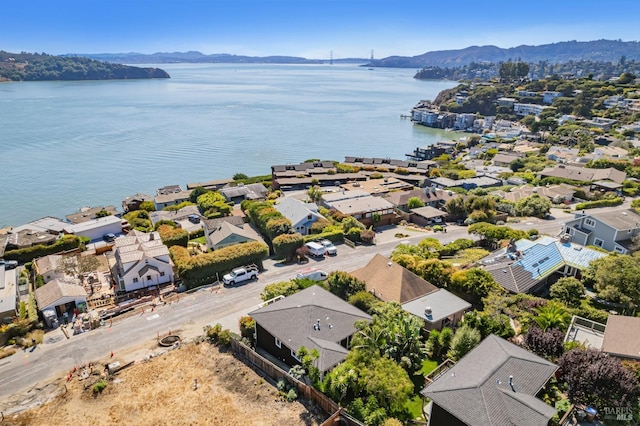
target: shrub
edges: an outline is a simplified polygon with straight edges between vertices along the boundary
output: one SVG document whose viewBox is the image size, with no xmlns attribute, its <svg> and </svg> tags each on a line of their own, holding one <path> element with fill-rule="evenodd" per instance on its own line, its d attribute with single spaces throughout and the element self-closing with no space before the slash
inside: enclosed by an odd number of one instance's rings
<svg viewBox="0 0 640 426">
<path fill-rule="evenodd" d="M 101 379 L 95 383 L 93 387 L 93 391 L 94 395 L 97 395 L 101 393 L 107 386 L 107 382 L 103 379 Z"/>
<path fill-rule="evenodd" d="M 288 402 L 292 402 L 296 400 L 298 396 L 296 389 L 292 388 L 287 392 L 286 398 Z"/>
<path fill-rule="evenodd" d="M 255 327 L 255 320 L 248 316 L 242 316 L 239 320 L 239 327 L 241 336 L 252 340 L 254 335 Z"/>
<path fill-rule="evenodd" d="M 289 385 L 288 381 L 283 378 L 281 378 L 277 383 L 277 385 L 276 386 L 279 392 L 283 392 L 284 393 L 289 387 Z"/>
</svg>

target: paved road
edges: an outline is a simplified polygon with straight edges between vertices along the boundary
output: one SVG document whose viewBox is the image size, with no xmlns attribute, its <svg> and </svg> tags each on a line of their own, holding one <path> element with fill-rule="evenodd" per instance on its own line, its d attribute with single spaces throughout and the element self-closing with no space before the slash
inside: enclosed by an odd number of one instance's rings
<svg viewBox="0 0 640 426">
<path fill-rule="evenodd" d="M 107 326 L 67 339 L 57 330 L 47 333 L 44 344 L 40 345 L 33 351 L 20 352 L 11 357 L 0 360 L 0 400 L 68 371 L 75 366 L 92 360 L 107 359 L 113 351 L 114 358 L 126 362 L 137 359 L 157 350 L 156 337 L 170 331 L 179 333 L 185 338 L 191 338 L 201 334 L 204 325 L 220 323 L 226 328 L 237 330 L 237 318 L 255 309 L 261 301 L 259 295 L 266 284 L 293 279 L 300 266 L 292 265 L 282 266 L 268 259 L 258 281 L 234 288 L 205 289 L 191 294 L 182 294 L 179 302 L 159 307 L 153 311 L 114 321 L 111 327 Z M 307 266 L 315 266 L 329 272 L 336 270 L 352 271 L 363 266 L 377 253 L 388 256 L 398 243 L 415 244 L 425 237 L 435 237 L 445 243 L 461 238 L 468 238 L 467 227 L 449 226 L 446 233 L 428 233 L 399 229 L 382 229 L 377 238 L 379 243 L 375 246 L 362 246 L 352 249 L 344 245 L 338 246 L 339 255 L 321 260 L 311 260 Z M 563 223 L 574 217 L 559 210 L 554 212 L 554 220 L 529 219 L 509 225 L 517 229 L 537 228 L 541 233 L 557 235 Z M 400 239 L 394 236 L 398 231 L 410 235 Z"/>
</svg>

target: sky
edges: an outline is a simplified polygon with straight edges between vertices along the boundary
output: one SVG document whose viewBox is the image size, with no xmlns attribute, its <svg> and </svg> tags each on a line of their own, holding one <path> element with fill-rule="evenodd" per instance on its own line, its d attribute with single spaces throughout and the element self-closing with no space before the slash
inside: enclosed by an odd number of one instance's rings
<svg viewBox="0 0 640 426">
<path fill-rule="evenodd" d="M 475 45 L 493 45 L 505 48 L 526 44 L 535 45 L 571 40 L 586 41 L 602 39 L 640 40 L 640 0 L 537 0 L 533 2 L 514 0 L 424 0 L 399 2 L 394 0 L 51 0 L 14 1 L 3 1 L 0 25 L 0 50 L 11 52 L 44 52 L 50 54 L 80 53 L 167 52 L 198 50 L 206 54 L 222 53 L 253 56 L 284 55 L 326 60 L 332 52 L 335 59 L 353 57 L 368 58 L 373 50 L 376 59 L 392 56 L 413 56 L 436 50 L 459 49 Z"/>
</svg>

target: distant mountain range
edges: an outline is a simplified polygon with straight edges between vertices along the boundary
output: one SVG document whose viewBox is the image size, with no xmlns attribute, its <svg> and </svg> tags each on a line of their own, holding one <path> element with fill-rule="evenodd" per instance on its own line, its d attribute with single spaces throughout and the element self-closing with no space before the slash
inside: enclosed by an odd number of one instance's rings
<svg viewBox="0 0 640 426">
<path fill-rule="evenodd" d="M 151 54 L 135 53 L 112 53 L 90 54 L 70 54 L 62 56 L 79 56 L 112 63 L 143 64 L 180 63 L 261 63 L 284 64 L 311 64 L 328 63 L 330 60 L 316 59 L 308 59 L 300 57 L 284 56 L 275 56 L 259 57 L 235 55 L 223 53 L 206 55 L 198 51 L 189 51 L 187 52 L 158 52 Z M 352 58 L 347 58 L 332 61 L 335 63 L 364 63 L 369 61 L 365 59 Z"/>
<path fill-rule="evenodd" d="M 373 61 L 373 66 L 384 67 L 420 68 L 431 66 L 448 67 L 454 67 L 467 65 L 473 62 L 477 63 L 488 62 L 494 63 L 512 60 L 518 60 L 531 63 L 546 61 L 550 63 L 562 63 L 572 61 L 586 60 L 606 62 L 618 62 L 624 56 L 629 60 L 640 60 L 640 42 L 632 41 L 597 40 L 585 42 L 571 41 L 535 46 L 522 45 L 510 48 L 501 48 L 494 46 L 473 46 L 457 50 L 432 51 L 416 56 L 411 57 L 393 56 Z"/>
<path fill-rule="evenodd" d="M 433 66 L 446 67 L 456 67 L 470 64 L 487 62 L 494 63 L 517 59 L 531 63 L 546 61 L 550 63 L 562 63 L 570 61 L 588 60 L 606 62 L 618 62 L 623 55 L 628 60 L 640 60 L 640 41 L 597 40 L 584 42 L 570 41 L 534 46 L 525 45 L 509 48 L 502 48 L 494 46 L 473 46 L 457 50 L 432 51 L 412 57 L 396 56 L 372 60 L 365 58 L 352 58 L 334 59 L 333 63 L 359 63 L 368 66 L 406 68 L 421 68 Z M 216 54 L 206 55 L 197 51 L 187 52 L 159 52 L 151 54 L 128 53 L 78 54 L 62 56 L 81 56 L 102 61 L 133 64 L 188 63 L 263 63 L 286 64 L 306 64 L 329 63 L 329 59 L 312 59 L 288 56 L 276 56 L 258 57 L 227 54 Z"/>
</svg>

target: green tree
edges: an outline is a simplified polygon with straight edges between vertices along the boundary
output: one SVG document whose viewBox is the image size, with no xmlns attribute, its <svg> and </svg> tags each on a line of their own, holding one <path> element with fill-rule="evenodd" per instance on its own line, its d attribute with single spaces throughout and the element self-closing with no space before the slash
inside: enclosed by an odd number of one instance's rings
<svg viewBox="0 0 640 426">
<path fill-rule="evenodd" d="M 517 201 L 514 208 L 515 212 L 518 216 L 537 217 L 542 218 L 550 211 L 552 204 L 550 200 L 537 194 L 534 194 L 530 196 Z"/>
<path fill-rule="evenodd" d="M 112 213 L 104 209 L 102 209 L 96 213 L 95 217 L 98 218 L 104 217 L 112 215 Z"/>
<path fill-rule="evenodd" d="M 232 178 L 233 178 L 234 181 L 248 180 L 248 176 L 246 174 L 242 173 L 235 173 Z"/>
<path fill-rule="evenodd" d="M 215 218 L 229 215 L 231 211 L 231 206 L 228 205 L 223 195 L 215 191 L 210 191 L 204 193 L 197 197 L 197 204 L 201 213 L 208 218 Z"/>
<path fill-rule="evenodd" d="M 560 279 L 550 287 L 550 294 L 553 299 L 556 299 L 570 307 L 579 307 L 582 299 L 583 299 L 586 290 L 584 285 L 574 277 L 564 277 Z"/>
<path fill-rule="evenodd" d="M 204 188 L 205 187 L 200 186 L 193 189 L 189 196 L 189 200 L 190 202 L 195 204 L 198 202 L 198 198 L 202 195 L 208 192 L 212 191 Z"/>
<path fill-rule="evenodd" d="M 620 303 L 630 308 L 636 307 L 640 305 L 640 264 L 638 261 L 639 255 L 630 256 L 628 255 L 611 255 L 593 261 L 584 273 L 583 276 L 585 283 L 589 282 L 593 285 L 599 296 L 606 300 L 613 302 Z"/>
<path fill-rule="evenodd" d="M 444 357 L 450 349 L 454 333 L 451 328 L 445 327 L 441 331 L 435 330 L 430 331 L 426 344 L 426 349 L 430 358 L 438 361 L 442 361 Z"/>
<path fill-rule="evenodd" d="M 371 293 L 367 291 L 360 291 L 348 297 L 348 303 L 356 307 L 369 314 L 370 314 L 372 309 L 375 304 L 379 303 L 379 300 Z"/>
<path fill-rule="evenodd" d="M 467 211 L 465 207 L 464 200 L 462 197 L 458 197 L 448 200 L 445 204 L 445 208 L 448 213 L 453 216 L 457 218 L 462 218 L 466 217 Z"/>
<path fill-rule="evenodd" d="M 328 276 L 326 282 L 330 292 L 345 300 L 359 292 L 364 291 L 366 287 L 364 282 L 345 272 L 341 271 L 333 271 Z"/>
<path fill-rule="evenodd" d="M 451 277 L 450 288 L 455 291 L 463 292 L 479 300 L 485 297 L 491 293 L 503 293 L 504 291 L 495 281 L 492 275 L 483 269 L 477 268 L 473 268 L 465 270 L 461 270 L 453 273 Z"/>
<path fill-rule="evenodd" d="M 307 190 L 307 194 L 312 203 L 318 203 L 320 202 L 322 198 L 323 192 L 319 186 L 317 185 L 313 185 Z"/>
<path fill-rule="evenodd" d="M 152 201 L 145 201 L 140 204 L 140 210 L 143 210 L 148 212 L 152 212 L 156 210 L 155 207 L 154 202 Z"/>
<path fill-rule="evenodd" d="M 421 198 L 417 197 L 410 197 L 407 202 L 407 206 L 409 210 L 417 208 L 424 207 L 425 205 L 424 201 Z"/>
<path fill-rule="evenodd" d="M 448 357 L 455 361 L 459 361 L 462 358 L 476 346 L 481 342 L 481 334 L 479 330 L 470 327 L 466 325 L 464 325 L 457 329 L 451 341 L 451 348 L 447 354 Z"/>
</svg>

